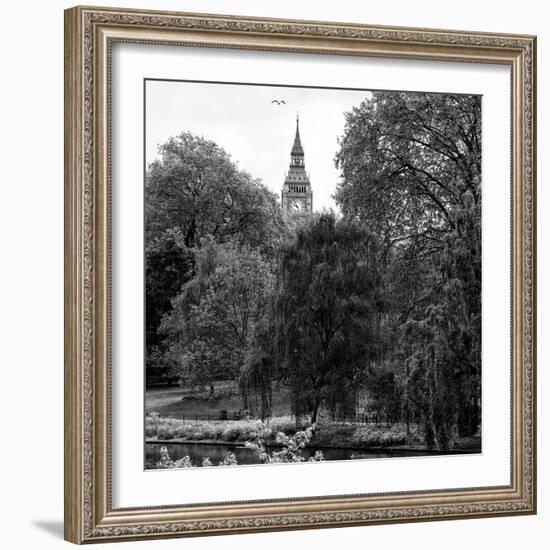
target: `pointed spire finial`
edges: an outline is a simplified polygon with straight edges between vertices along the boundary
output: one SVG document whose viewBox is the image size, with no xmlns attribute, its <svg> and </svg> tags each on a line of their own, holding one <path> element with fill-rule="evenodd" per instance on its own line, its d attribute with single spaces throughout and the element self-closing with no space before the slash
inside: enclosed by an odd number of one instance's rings
<svg viewBox="0 0 550 550">
<path fill-rule="evenodd" d="M 299 130 L 299 113 L 297 110 L 296 115 L 296 131 L 294 143 L 292 150 L 292 154 L 294 154 L 303 155 L 304 153 L 301 142 Z"/>
</svg>

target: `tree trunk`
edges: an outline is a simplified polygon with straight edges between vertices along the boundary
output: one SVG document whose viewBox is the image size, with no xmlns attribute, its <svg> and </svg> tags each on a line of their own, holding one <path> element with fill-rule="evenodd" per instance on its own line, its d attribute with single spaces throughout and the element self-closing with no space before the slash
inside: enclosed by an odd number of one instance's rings
<svg viewBox="0 0 550 550">
<path fill-rule="evenodd" d="M 196 223 L 195 219 L 193 218 L 187 229 L 185 237 L 185 244 L 187 248 L 193 248 L 195 243 Z"/>
<path fill-rule="evenodd" d="M 243 410 L 249 410 L 250 407 L 248 391 L 244 388 L 242 388 L 241 392 L 242 406 Z"/>
<path fill-rule="evenodd" d="M 316 400 L 313 406 L 311 414 L 311 424 L 315 424 L 317 421 L 318 413 L 320 404 L 320 400 Z"/>
</svg>

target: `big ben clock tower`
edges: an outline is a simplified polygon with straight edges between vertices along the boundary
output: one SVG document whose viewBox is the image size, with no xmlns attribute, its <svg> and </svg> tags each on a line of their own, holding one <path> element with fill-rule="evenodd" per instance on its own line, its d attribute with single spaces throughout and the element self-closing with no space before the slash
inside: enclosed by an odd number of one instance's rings
<svg viewBox="0 0 550 550">
<path fill-rule="evenodd" d="M 291 152 L 291 160 L 289 169 L 286 175 L 281 195 L 283 212 L 286 214 L 309 215 L 312 213 L 312 192 L 309 177 L 305 170 L 304 151 L 301 142 L 299 130 L 299 119 L 297 115 L 296 120 L 296 131 L 294 143 Z"/>
</svg>

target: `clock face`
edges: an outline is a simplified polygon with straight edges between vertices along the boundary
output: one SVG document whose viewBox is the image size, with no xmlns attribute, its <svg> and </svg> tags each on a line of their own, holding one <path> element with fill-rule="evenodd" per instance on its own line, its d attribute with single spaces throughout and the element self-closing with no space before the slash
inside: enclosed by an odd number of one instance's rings
<svg viewBox="0 0 550 550">
<path fill-rule="evenodd" d="M 291 212 L 292 211 L 304 212 L 306 209 L 306 200 L 302 199 L 294 198 L 289 200 L 289 204 Z"/>
</svg>

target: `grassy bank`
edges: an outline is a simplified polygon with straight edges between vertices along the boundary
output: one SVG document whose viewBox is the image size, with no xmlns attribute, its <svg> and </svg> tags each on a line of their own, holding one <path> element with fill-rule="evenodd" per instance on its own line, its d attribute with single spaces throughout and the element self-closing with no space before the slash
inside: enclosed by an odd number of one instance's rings
<svg viewBox="0 0 550 550">
<path fill-rule="evenodd" d="M 210 395 L 208 391 L 194 391 L 184 388 L 155 387 L 146 389 L 145 398 L 145 407 L 146 413 L 156 412 L 165 417 L 180 418 L 184 417 L 193 418 L 195 414 L 203 417 L 209 415 L 217 419 L 221 410 L 237 411 L 243 408 L 242 400 L 238 388 L 227 384 L 216 383 L 214 396 Z M 287 415 L 291 412 L 289 388 L 277 387 L 272 390 L 272 414 L 277 417 Z"/>
<path fill-rule="evenodd" d="M 242 443 L 260 437 L 268 444 L 275 444 L 277 433 L 281 432 L 287 435 L 293 435 L 297 430 L 295 420 L 290 416 L 273 417 L 269 421 L 255 420 L 203 422 L 186 422 L 176 419 L 159 418 L 155 415 L 147 415 L 146 420 L 146 435 L 147 439 L 168 440 L 178 439 L 189 441 L 215 441 L 233 443 Z M 364 424 L 337 422 L 318 423 L 311 445 L 318 447 L 342 447 L 359 448 L 413 446 L 422 445 L 422 440 L 416 428 L 412 427 L 408 437 L 405 424 L 388 425 Z"/>
</svg>

